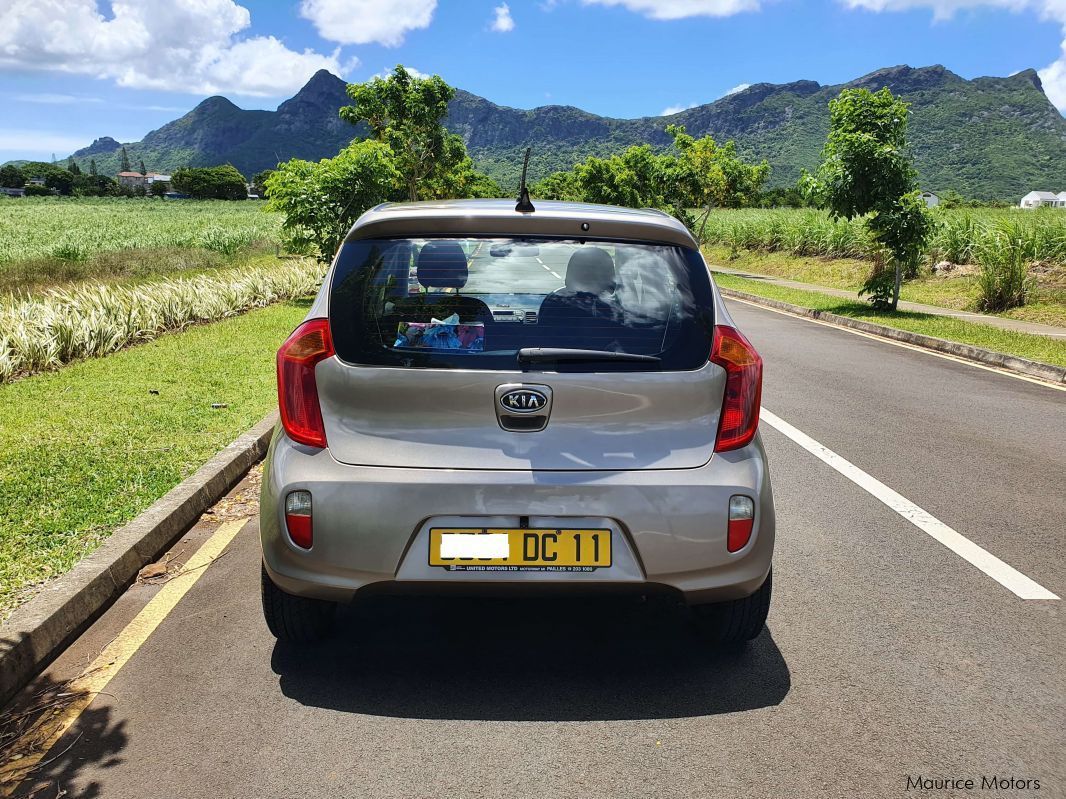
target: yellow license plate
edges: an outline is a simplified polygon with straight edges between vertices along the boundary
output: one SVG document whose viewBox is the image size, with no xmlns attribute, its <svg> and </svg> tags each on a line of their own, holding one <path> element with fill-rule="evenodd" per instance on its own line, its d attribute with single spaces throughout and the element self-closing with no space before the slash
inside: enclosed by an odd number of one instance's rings
<svg viewBox="0 0 1066 799">
<path fill-rule="evenodd" d="M 590 571 L 611 566 L 611 531 L 606 529 L 509 529 L 487 528 L 431 528 L 430 533 L 429 564 L 457 571 Z"/>
</svg>

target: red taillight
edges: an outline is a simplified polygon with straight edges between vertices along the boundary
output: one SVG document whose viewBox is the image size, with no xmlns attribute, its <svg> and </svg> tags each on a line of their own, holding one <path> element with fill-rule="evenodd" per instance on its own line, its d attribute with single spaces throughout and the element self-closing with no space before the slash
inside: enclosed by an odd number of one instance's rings
<svg viewBox="0 0 1066 799">
<path fill-rule="evenodd" d="M 296 545 L 304 549 L 311 549 L 313 541 L 312 512 L 312 504 L 311 493 L 305 490 L 291 491 L 286 497 L 285 512 L 286 527 L 290 538 Z"/>
<path fill-rule="evenodd" d="M 315 378 L 315 366 L 321 361 L 333 355 L 334 351 L 327 319 L 309 319 L 299 326 L 280 348 L 277 357 L 277 369 L 280 413 L 282 424 L 289 437 L 300 443 L 323 448 L 327 445 Z"/>
<path fill-rule="evenodd" d="M 754 437 L 758 426 L 761 396 L 762 376 L 762 359 L 744 336 L 731 326 L 715 326 L 714 339 L 710 361 L 724 368 L 727 374 L 724 396 L 715 448 L 715 452 L 724 452 L 746 446 Z"/>
<path fill-rule="evenodd" d="M 749 496 L 735 495 L 730 498 L 728 521 L 727 548 L 729 552 L 736 552 L 744 548 L 750 539 L 753 530 L 754 514 L 754 502 Z"/>
</svg>

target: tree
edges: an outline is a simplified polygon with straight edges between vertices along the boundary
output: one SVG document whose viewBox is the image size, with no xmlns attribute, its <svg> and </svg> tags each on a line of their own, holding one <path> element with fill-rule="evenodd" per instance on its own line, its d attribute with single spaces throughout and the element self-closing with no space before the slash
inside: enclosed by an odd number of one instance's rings
<svg viewBox="0 0 1066 799">
<path fill-rule="evenodd" d="M 155 180 L 149 186 L 149 191 L 152 196 L 161 197 L 165 195 L 169 189 L 165 181 Z"/>
<path fill-rule="evenodd" d="M 89 175 L 94 176 L 94 177 L 98 175 L 95 159 L 90 159 L 89 170 Z"/>
<path fill-rule="evenodd" d="M 680 155 L 673 164 L 668 166 L 669 183 L 674 187 L 673 203 L 680 208 L 705 208 L 699 228 L 699 238 L 712 209 L 716 207 L 728 207 L 735 208 L 755 205 L 770 172 L 770 165 L 764 160 L 757 164 L 747 163 L 738 156 L 733 140 L 719 146 L 710 135 L 697 139 L 686 133 L 684 126 L 669 125 L 666 129 Z"/>
<path fill-rule="evenodd" d="M 139 163 L 139 171 L 142 176 L 147 175 L 147 171 L 143 159 Z"/>
<path fill-rule="evenodd" d="M 12 164 L 8 164 L 0 168 L 0 187 L 9 188 L 23 188 L 26 183 L 26 177 L 20 168 Z"/>
<path fill-rule="evenodd" d="M 182 167 L 175 171 L 172 176 L 172 185 L 176 191 L 186 193 L 197 199 L 217 199 L 238 200 L 247 198 L 247 188 L 245 178 L 235 167 L 229 164 L 215 167 L 199 168 Z"/>
<path fill-rule="evenodd" d="M 317 163 L 296 159 L 283 163 L 266 179 L 266 188 L 269 196 L 268 209 L 282 212 L 286 216 L 283 225 L 290 248 L 301 253 L 315 249 L 320 260 L 327 261 L 331 259 L 356 218 L 394 192 L 402 176 L 391 148 L 383 142 L 372 140 L 355 141 L 334 158 L 321 160 Z"/>
<path fill-rule="evenodd" d="M 434 197 L 434 191 L 444 187 L 450 174 L 458 167 L 466 153 L 460 136 L 447 132 L 441 122 L 456 91 L 438 76 L 414 78 L 399 64 L 390 76 L 384 79 L 376 77 L 368 83 L 347 85 L 347 93 L 355 105 L 340 108 L 340 117 L 353 124 L 365 123 L 369 126 L 371 138 L 389 146 L 393 152 L 394 161 L 409 200 Z"/>
<path fill-rule="evenodd" d="M 67 169 L 72 175 L 77 176 L 83 174 L 78 164 L 74 159 L 73 156 L 69 156 L 67 164 Z"/>
<path fill-rule="evenodd" d="M 45 186 L 50 189 L 54 189 L 58 193 L 62 195 L 71 195 L 73 188 L 74 177 L 69 170 L 53 167 L 51 172 L 45 176 Z"/>
<path fill-rule="evenodd" d="M 552 173 L 531 187 L 530 191 L 532 196 L 538 198 L 576 202 L 582 202 L 586 201 L 581 184 L 575 171 L 571 170 Z"/>
<path fill-rule="evenodd" d="M 131 164 L 125 146 L 121 147 L 120 160 L 120 172 L 127 172 L 131 171 Z"/>
<path fill-rule="evenodd" d="M 876 267 L 859 293 L 869 293 L 875 306 L 897 308 L 903 270 L 915 273 L 932 226 L 932 221 L 917 191 L 917 176 L 906 150 L 906 138 L 909 106 L 885 88 L 873 93 L 866 89 L 845 89 L 829 103 L 830 128 L 818 173 L 808 181 L 811 192 L 835 217 L 851 218 L 869 215 L 866 225 L 887 252 L 894 271 Z"/>
<path fill-rule="evenodd" d="M 256 194 L 261 198 L 267 198 L 266 182 L 274 170 L 267 169 L 259 172 L 254 175 L 251 180 L 252 187 L 251 189 L 252 193 Z"/>
</svg>

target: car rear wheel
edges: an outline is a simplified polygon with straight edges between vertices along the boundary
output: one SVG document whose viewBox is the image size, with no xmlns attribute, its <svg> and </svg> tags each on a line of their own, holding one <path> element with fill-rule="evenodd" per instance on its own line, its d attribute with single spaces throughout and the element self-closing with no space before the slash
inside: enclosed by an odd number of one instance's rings
<svg viewBox="0 0 1066 799">
<path fill-rule="evenodd" d="M 273 583 L 264 567 L 261 567 L 261 594 L 264 617 L 270 632 L 282 643 L 307 643 L 319 640 L 327 636 L 331 630 L 336 609 L 336 603 L 302 597 L 286 593 Z"/>
<path fill-rule="evenodd" d="M 772 569 L 761 587 L 753 594 L 746 598 L 717 603 L 694 606 L 692 610 L 694 619 L 700 632 L 713 643 L 725 646 L 740 646 L 759 635 L 765 625 L 771 601 L 772 587 Z"/>
</svg>

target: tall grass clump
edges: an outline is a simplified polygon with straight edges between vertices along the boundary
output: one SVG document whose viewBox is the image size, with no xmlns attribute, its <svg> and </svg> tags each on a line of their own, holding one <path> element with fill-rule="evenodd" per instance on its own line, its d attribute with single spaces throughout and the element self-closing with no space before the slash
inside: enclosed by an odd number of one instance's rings
<svg viewBox="0 0 1066 799">
<path fill-rule="evenodd" d="M 787 253 L 798 256 L 876 259 L 880 250 L 860 218 L 832 220 L 825 212 L 809 209 L 720 209 L 711 214 L 703 230 L 702 243 L 727 247 L 734 253 L 744 250 Z M 1005 227 L 1010 227 L 1011 252 L 1018 253 L 1025 263 L 1066 264 L 1066 212 L 1056 209 L 1030 211 L 1018 209 L 937 209 L 926 258 L 926 264 L 948 261 L 955 264 L 980 264 L 1004 238 Z"/>
<path fill-rule="evenodd" d="M 272 303 L 313 293 L 321 282 L 323 268 L 313 260 L 303 259 L 273 266 L 250 269 L 236 269 L 198 277 L 163 280 L 131 286 L 95 284 L 52 290 L 27 298 L 12 297 L 0 303 L 0 383 L 27 373 L 53 368 L 76 359 L 106 355 L 120 349 L 199 322 L 214 321 Z"/>
<path fill-rule="evenodd" d="M 1034 242 L 1022 227 L 1011 220 L 1001 220 L 974 251 L 981 268 L 978 279 L 979 293 L 977 301 L 978 311 L 998 312 L 1025 305 L 1032 283 L 1026 266 L 1033 258 Z"/>
</svg>

